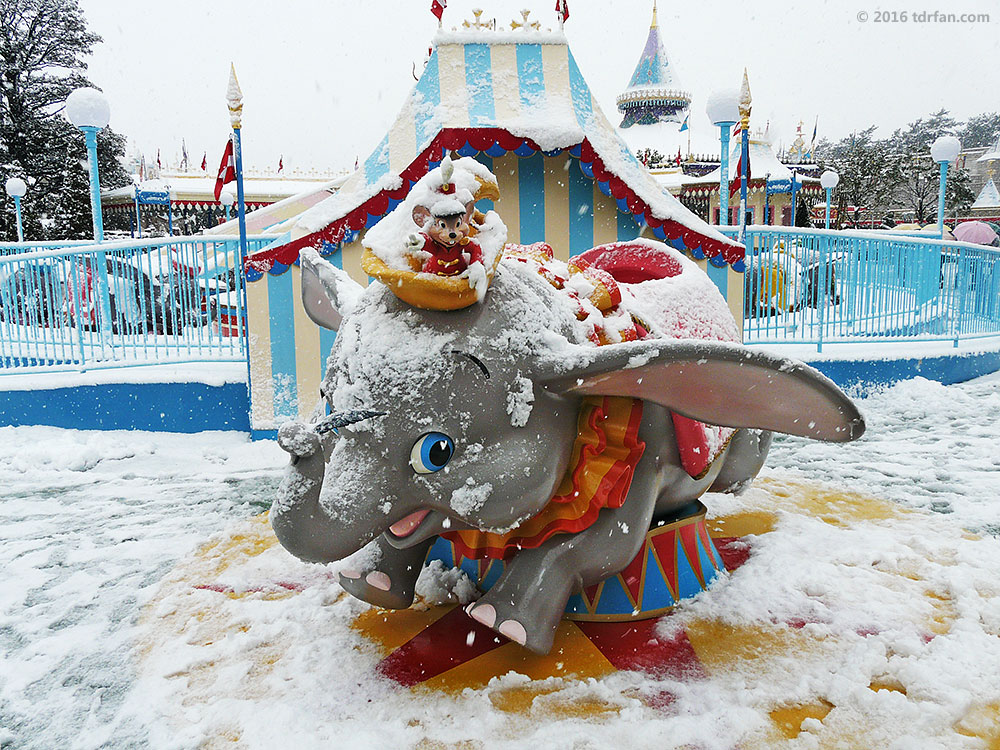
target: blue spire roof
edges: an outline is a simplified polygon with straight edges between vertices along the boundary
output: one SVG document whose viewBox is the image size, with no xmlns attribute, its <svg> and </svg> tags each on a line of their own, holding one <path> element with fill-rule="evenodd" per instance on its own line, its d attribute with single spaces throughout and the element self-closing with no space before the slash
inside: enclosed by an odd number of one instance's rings
<svg viewBox="0 0 1000 750">
<path fill-rule="evenodd" d="M 657 122 L 679 122 L 690 103 L 690 94 L 680 90 L 680 85 L 675 76 L 660 35 L 655 0 L 654 0 L 653 17 L 645 46 L 626 90 L 617 99 L 618 108 L 625 116 L 620 127 L 625 128 L 638 124 L 653 124 Z"/>
<path fill-rule="evenodd" d="M 654 2 L 653 18 L 646 43 L 641 56 L 630 81 L 629 89 L 649 86 L 661 88 L 674 88 L 680 86 L 674 80 L 672 67 L 664 47 L 659 31 L 655 4 Z"/>
</svg>

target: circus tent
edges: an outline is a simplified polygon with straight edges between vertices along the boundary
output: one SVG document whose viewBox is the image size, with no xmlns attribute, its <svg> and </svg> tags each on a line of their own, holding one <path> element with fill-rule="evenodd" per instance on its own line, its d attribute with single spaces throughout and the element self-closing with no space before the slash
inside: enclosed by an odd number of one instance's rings
<svg viewBox="0 0 1000 750">
<path fill-rule="evenodd" d="M 480 202 L 480 209 L 494 208 L 507 225 L 509 242 L 528 243 L 545 240 L 563 260 L 603 242 L 632 239 L 640 235 L 665 241 L 700 263 L 726 298 L 737 320 L 741 320 L 744 250 L 689 211 L 647 172 L 602 112 L 561 33 L 529 29 L 507 32 L 479 29 L 438 33 L 423 73 L 380 143 L 337 193 L 271 230 L 283 232 L 285 239 L 247 259 L 249 329 L 257 347 L 250 353 L 254 429 L 269 431 L 282 419 L 310 414 L 330 344 L 299 308 L 297 259 L 302 248 L 313 247 L 364 285 L 369 281 L 360 267 L 361 235 L 397 206 L 418 179 L 439 164 L 446 152 L 475 157 L 498 176 L 500 200 Z"/>
</svg>

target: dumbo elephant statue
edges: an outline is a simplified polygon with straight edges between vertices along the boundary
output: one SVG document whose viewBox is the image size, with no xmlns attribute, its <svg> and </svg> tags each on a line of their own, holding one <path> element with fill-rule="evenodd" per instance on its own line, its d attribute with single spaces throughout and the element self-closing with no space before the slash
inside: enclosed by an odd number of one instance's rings
<svg viewBox="0 0 1000 750">
<path fill-rule="evenodd" d="M 300 559 L 324 563 L 357 554 L 340 574 L 343 587 L 354 596 L 383 608 L 408 608 L 429 548 L 437 536 L 480 532 L 488 538 L 515 539 L 500 550 L 507 565 L 502 577 L 467 610 L 471 617 L 535 652 L 547 653 L 570 594 L 620 571 L 636 556 L 652 523 L 683 516 L 704 492 L 740 489 L 761 469 L 774 430 L 827 441 L 849 441 L 862 435 L 865 423 L 853 403 L 827 378 L 807 366 L 732 342 L 658 337 L 647 320 L 640 339 L 596 347 L 580 333 L 580 311 L 529 264 L 504 256 L 485 300 L 460 310 L 443 312 L 410 307 L 379 281 L 363 288 L 312 250 L 301 254 L 303 303 L 310 318 L 338 333 L 321 392 L 330 412 L 314 424 L 286 423 L 279 430 L 278 441 L 292 459 L 270 515 L 280 544 Z M 584 405 L 610 401 L 625 407 L 635 459 L 617 479 L 623 494 L 568 530 L 518 542 L 517 531 L 545 512 L 572 464 Z M 681 465 L 675 416 L 729 428 L 709 464 L 694 476 Z M 667 247 L 648 242 L 646 252 L 675 256 L 703 276 L 692 263 Z M 640 301 L 643 284 L 631 292 Z"/>
</svg>

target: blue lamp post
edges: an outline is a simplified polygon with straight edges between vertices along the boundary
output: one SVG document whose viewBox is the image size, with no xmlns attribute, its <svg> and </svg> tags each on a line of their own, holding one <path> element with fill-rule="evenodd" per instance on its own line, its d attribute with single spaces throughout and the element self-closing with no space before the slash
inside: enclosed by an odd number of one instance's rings
<svg viewBox="0 0 1000 750">
<path fill-rule="evenodd" d="M 25 182 L 21 179 L 16 177 L 11 177 L 6 181 L 5 188 L 6 192 L 14 201 L 16 217 L 17 239 L 19 243 L 23 241 L 23 234 L 21 208 L 20 202 L 22 197 L 26 194 L 27 186 Z"/>
<path fill-rule="evenodd" d="M 706 105 L 706 111 L 712 123 L 720 128 L 721 153 L 720 158 L 720 225 L 729 225 L 729 148 L 730 134 L 733 126 L 740 118 L 737 93 L 732 91 L 722 91 L 710 96 Z"/>
<path fill-rule="evenodd" d="M 101 92 L 91 88 L 81 88 L 72 92 L 66 100 L 65 113 L 70 122 L 84 132 L 88 154 L 90 178 L 92 211 L 94 227 L 94 237 L 97 242 L 103 242 L 103 225 L 101 207 L 97 152 L 97 133 L 107 125 L 110 118 L 110 109 L 108 101 Z"/>
<path fill-rule="evenodd" d="M 937 220 L 937 232 L 943 239 L 945 205 L 946 183 L 949 162 L 954 161 L 961 151 L 961 143 L 955 136 L 941 136 L 931 145 L 931 155 L 933 160 L 939 163 L 940 167 L 939 195 Z"/>
<path fill-rule="evenodd" d="M 831 211 L 831 202 L 832 192 L 839 182 L 839 174 L 831 170 L 827 170 L 822 173 L 820 180 L 821 186 L 825 189 L 826 195 L 825 224 L 825 229 L 830 229 Z"/>
<path fill-rule="evenodd" d="M 74 91 L 67 97 L 65 104 L 65 113 L 70 122 L 84 132 L 88 154 L 94 238 L 97 243 L 103 242 L 104 237 L 102 212 L 101 207 L 97 149 L 97 133 L 107 125 L 110 118 L 110 106 L 103 94 L 95 89 L 89 88 L 82 88 Z M 111 313 L 106 256 L 104 252 L 98 252 L 95 257 L 99 282 L 97 292 L 100 308 L 100 318 L 99 329 L 103 340 L 110 327 L 112 318 Z"/>
</svg>

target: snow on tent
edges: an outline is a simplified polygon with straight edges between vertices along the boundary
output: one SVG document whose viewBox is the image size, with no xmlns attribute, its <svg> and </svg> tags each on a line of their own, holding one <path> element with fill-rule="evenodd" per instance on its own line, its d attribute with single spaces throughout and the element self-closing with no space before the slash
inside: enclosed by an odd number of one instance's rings
<svg viewBox="0 0 1000 750">
<path fill-rule="evenodd" d="M 600 244 L 643 236 L 664 241 L 692 257 L 713 278 L 738 322 L 742 319 L 743 248 L 712 229 L 659 186 L 629 150 L 600 109 L 561 33 L 533 31 L 504 32 L 472 30 L 438 33 L 425 68 L 388 133 L 337 193 L 282 225 L 290 241 L 255 254 L 247 260 L 249 330 L 251 334 L 252 423 L 255 430 L 269 431 L 286 418 L 307 417 L 318 402 L 318 387 L 334 334 L 319 330 L 307 317 L 298 298 L 300 250 L 312 246 L 364 285 L 369 280 L 360 268 L 362 234 L 399 204 L 416 181 L 439 164 L 446 152 L 475 157 L 498 177 L 500 199 L 494 204 L 484 200 L 479 207 L 495 209 L 508 227 L 509 242 L 548 242 L 561 260 Z"/>
</svg>

